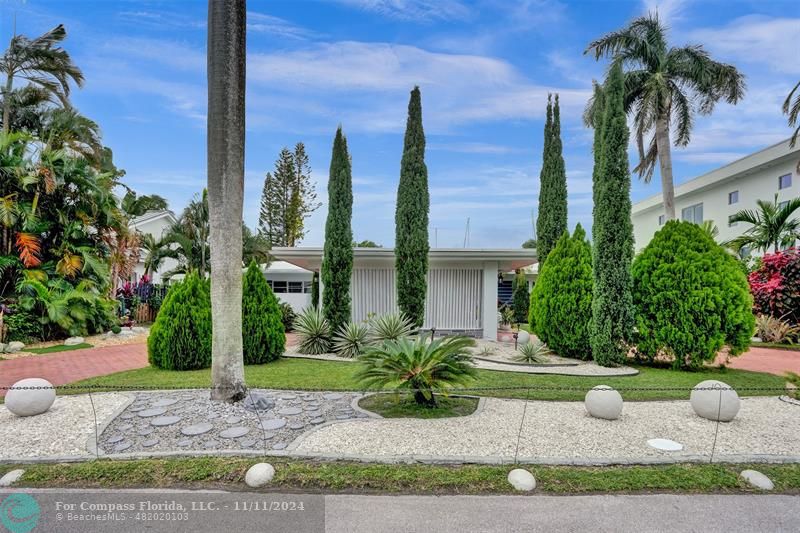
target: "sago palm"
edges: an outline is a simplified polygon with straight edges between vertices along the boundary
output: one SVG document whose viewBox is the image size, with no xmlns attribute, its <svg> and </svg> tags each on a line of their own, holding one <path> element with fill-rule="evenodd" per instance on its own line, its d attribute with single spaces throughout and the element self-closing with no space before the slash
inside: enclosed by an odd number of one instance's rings
<svg viewBox="0 0 800 533">
<path fill-rule="evenodd" d="M 447 337 L 429 341 L 426 336 L 420 336 L 413 340 L 405 336 L 370 348 L 360 358 L 361 367 L 355 376 L 365 388 L 375 387 L 380 388 L 390 387 L 400 390 L 412 391 L 417 404 L 430 407 L 436 407 L 435 391 L 466 385 L 475 377 L 476 373 L 469 350 L 476 343 L 473 339 L 465 337 Z"/>
<path fill-rule="evenodd" d="M 23 35 L 13 35 L 8 48 L 0 59 L 0 70 L 6 75 L 4 96 L 11 95 L 15 78 L 23 79 L 36 86 L 40 87 L 59 100 L 65 108 L 69 106 L 70 81 L 81 87 L 84 80 L 82 72 L 72 61 L 71 56 L 59 45 L 66 37 L 66 31 L 63 25 L 59 25 L 33 40 Z M 6 96 L 3 107 L 3 132 L 9 132 L 12 99 Z"/>
<path fill-rule="evenodd" d="M 674 146 L 688 146 L 696 114 L 709 115 L 719 99 L 735 105 L 743 96 L 745 89 L 744 77 L 734 66 L 712 60 L 702 46 L 669 47 L 667 40 L 667 29 L 655 13 L 633 20 L 628 27 L 608 34 L 589 44 L 585 53 L 592 53 L 596 59 L 607 56 L 615 62 L 621 62 L 625 70 L 625 111 L 634 117 L 634 127 L 640 160 L 635 170 L 646 183 L 651 180 L 657 160 L 660 166 L 664 207 L 667 220 L 675 219 L 674 193 L 670 133 L 675 132 Z M 592 116 L 594 101 L 589 100 L 587 116 Z"/>
<path fill-rule="evenodd" d="M 773 202 L 762 200 L 757 201 L 758 210 L 742 210 L 733 215 L 730 219 L 731 223 L 741 222 L 751 224 L 751 227 L 740 236 L 724 244 L 740 251 L 745 246 L 754 250 L 767 252 L 771 247 L 775 253 L 783 247 L 793 246 L 800 235 L 800 219 L 793 217 L 794 212 L 800 209 L 800 198 L 792 199 L 781 205 L 776 194 Z"/>
</svg>

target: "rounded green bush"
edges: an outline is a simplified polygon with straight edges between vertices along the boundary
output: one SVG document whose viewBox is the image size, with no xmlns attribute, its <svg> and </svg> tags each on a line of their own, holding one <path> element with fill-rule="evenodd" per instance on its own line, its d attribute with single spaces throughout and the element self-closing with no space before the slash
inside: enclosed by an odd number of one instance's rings
<svg viewBox="0 0 800 533">
<path fill-rule="evenodd" d="M 243 284 L 242 327 L 244 364 L 249 365 L 266 363 L 277 359 L 285 350 L 285 334 L 281 309 L 276 298 L 261 271 L 253 260 L 249 266 L 244 276 Z"/>
<path fill-rule="evenodd" d="M 208 281 L 202 280 L 195 274 L 188 274 L 184 280 L 170 287 L 150 332 L 148 340 L 148 357 L 151 365 L 159 368 L 171 370 L 192 370 L 206 368 L 211 365 L 211 342 L 212 338 L 210 289 Z"/>
<path fill-rule="evenodd" d="M 585 359 L 591 359 L 590 338 L 590 327 L 592 312 L 592 294 L 593 288 L 592 265 L 592 252 L 584 230 L 579 224 L 571 237 L 565 232 L 540 267 L 538 279 L 532 291 L 529 315 L 529 324 L 531 329 L 552 351 L 561 356 Z"/>
<path fill-rule="evenodd" d="M 659 356 L 672 360 L 674 368 L 697 369 L 705 362 L 714 360 L 718 351 L 725 345 L 729 345 L 731 355 L 737 355 L 747 349 L 754 330 L 753 303 L 747 280 L 736 259 L 713 240 L 700 226 L 688 222 L 670 221 L 656 234 L 648 245 L 635 259 L 632 266 L 633 296 L 635 308 L 637 351 L 651 361 Z"/>
</svg>

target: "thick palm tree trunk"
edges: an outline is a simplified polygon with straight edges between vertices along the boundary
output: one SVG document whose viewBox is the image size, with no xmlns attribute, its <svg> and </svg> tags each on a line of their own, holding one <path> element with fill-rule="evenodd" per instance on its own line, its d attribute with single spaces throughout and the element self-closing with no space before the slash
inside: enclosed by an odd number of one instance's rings
<svg viewBox="0 0 800 533">
<path fill-rule="evenodd" d="M 669 128 L 668 120 L 665 116 L 656 120 L 656 129 L 655 133 L 660 167 L 660 171 L 662 186 L 662 193 L 665 215 L 666 220 L 674 220 L 676 217 L 674 201 L 674 189 Z"/>
<path fill-rule="evenodd" d="M 208 110 L 207 127 L 208 191 L 210 231 L 212 331 L 212 399 L 233 402 L 243 399 L 246 393 L 243 364 L 242 319 L 242 228 L 245 122 L 245 86 L 246 0 L 209 0 L 208 41 Z"/>
</svg>

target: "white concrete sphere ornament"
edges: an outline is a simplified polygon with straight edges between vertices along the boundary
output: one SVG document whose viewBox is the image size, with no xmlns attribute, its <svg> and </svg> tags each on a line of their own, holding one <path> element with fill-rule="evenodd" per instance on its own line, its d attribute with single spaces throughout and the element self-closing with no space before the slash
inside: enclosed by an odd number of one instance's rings
<svg viewBox="0 0 800 533">
<path fill-rule="evenodd" d="M 519 330 L 517 339 L 518 345 L 521 345 L 526 344 L 530 342 L 530 335 L 527 331 L 521 330 Z"/>
<path fill-rule="evenodd" d="M 534 477 L 528 470 L 516 468 L 510 471 L 507 478 L 509 483 L 518 491 L 532 491 L 536 486 L 536 482 Z"/>
<path fill-rule="evenodd" d="M 693 388 L 690 397 L 690 402 L 692 407 L 697 415 L 708 420 L 728 422 L 734 419 L 740 408 L 740 400 L 738 394 L 730 386 L 723 382 L 715 380 L 707 380 L 700 383 Z"/>
<path fill-rule="evenodd" d="M 268 483 L 273 479 L 275 472 L 274 467 L 268 463 L 257 463 L 249 468 L 245 476 L 245 482 L 249 487 L 258 488 Z"/>
<path fill-rule="evenodd" d="M 621 415 L 623 407 L 623 399 L 619 392 L 609 386 L 603 385 L 599 385 L 592 388 L 585 396 L 585 407 L 587 411 L 592 417 L 609 420 L 617 420 Z"/>
<path fill-rule="evenodd" d="M 41 378 L 27 378 L 14 383 L 8 392 L 5 397 L 5 406 L 12 413 L 21 417 L 38 415 L 44 413 L 51 407 L 55 400 L 56 394 L 55 390 L 50 382 Z"/>
</svg>

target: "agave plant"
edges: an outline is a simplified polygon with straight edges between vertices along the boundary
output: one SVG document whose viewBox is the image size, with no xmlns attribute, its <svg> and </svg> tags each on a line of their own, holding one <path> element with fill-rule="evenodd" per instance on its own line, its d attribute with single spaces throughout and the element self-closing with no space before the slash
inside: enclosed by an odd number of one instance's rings
<svg viewBox="0 0 800 533">
<path fill-rule="evenodd" d="M 333 343 L 334 352 L 341 357 L 354 358 L 360 355 L 368 343 L 369 326 L 363 323 L 349 322 L 341 327 L 334 338 Z"/>
<path fill-rule="evenodd" d="M 329 324 L 324 317 L 321 309 L 316 309 L 312 307 L 308 307 L 296 317 L 294 324 L 294 328 L 299 338 L 299 352 L 305 354 L 316 355 L 330 352 L 331 343 L 331 333 Z"/>
<path fill-rule="evenodd" d="M 756 316 L 756 333 L 763 342 L 778 343 L 792 343 L 795 338 L 800 337 L 800 326 L 794 326 L 785 321 L 775 317 L 761 314 Z"/>
<path fill-rule="evenodd" d="M 532 342 L 528 342 L 520 345 L 518 349 L 519 353 L 514 355 L 513 360 L 520 362 L 531 364 L 539 364 L 546 363 L 548 360 L 547 355 L 551 352 L 541 340 L 537 340 Z"/>
<path fill-rule="evenodd" d="M 369 341 L 373 344 L 381 344 L 388 341 L 392 341 L 407 337 L 412 333 L 413 329 L 412 321 L 408 317 L 401 313 L 391 313 L 372 319 L 370 325 Z"/>
<path fill-rule="evenodd" d="M 435 390 L 465 385 L 475 377 L 476 372 L 468 349 L 476 344 L 472 338 L 458 336 L 441 338 L 429 341 L 428 337 L 421 336 L 415 339 L 403 337 L 370 347 L 361 358 L 361 367 L 355 376 L 365 388 L 376 387 L 380 388 L 391 387 L 396 389 L 413 391 L 414 398 L 417 404 L 429 407 L 436 407 Z"/>
</svg>

